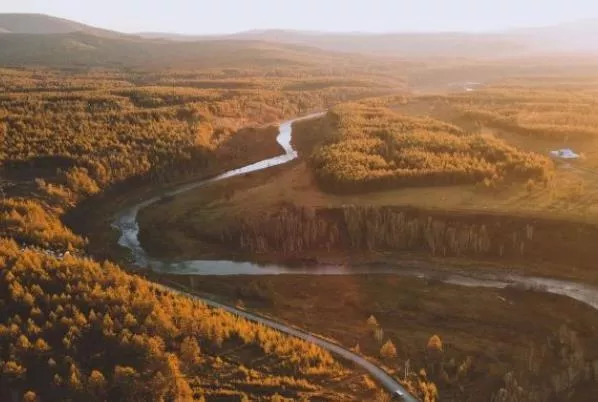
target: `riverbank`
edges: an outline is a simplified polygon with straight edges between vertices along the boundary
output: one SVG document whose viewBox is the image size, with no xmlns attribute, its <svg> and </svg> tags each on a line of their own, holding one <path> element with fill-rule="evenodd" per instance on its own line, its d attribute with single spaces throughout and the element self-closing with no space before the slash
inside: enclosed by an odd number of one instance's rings
<svg viewBox="0 0 598 402">
<path fill-rule="evenodd" d="M 126 183 L 112 187 L 79 203 L 75 208 L 70 210 L 62 218 L 63 222 L 69 227 L 89 240 L 86 250 L 89 254 L 101 260 L 105 259 L 125 263 L 130 261 L 130 254 L 126 249 L 113 246 L 118 242 L 119 235 L 111 226 L 118 212 L 130 206 L 152 197 L 159 196 L 172 189 L 201 180 L 206 180 L 223 172 L 279 155 L 285 150 L 275 141 L 279 133 L 278 127 L 270 125 L 262 127 L 246 128 L 239 131 L 230 142 L 224 151 L 236 155 L 234 158 L 219 155 L 220 164 L 208 166 L 192 176 L 179 176 L 165 183 L 138 183 L 130 185 Z"/>
<path fill-rule="evenodd" d="M 440 207 L 414 207 L 402 201 L 401 191 L 362 194 L 358 196 L 342 196 L 320 192 L 310 183 L 309 174 L 302 160 L 291 164 L 209 185 L 141 211 L 139 215 L 141 244 L 152 250 L 151 256 L 172 260 L 213 259 L 235 259 L 271 263 L 299 264 L 397 261 L 415 256 L 420 259 L 441 258 L 448 265 L 456 263 L 472 268 L 480 266 L 511 267 L 524 274 L 552 277 L 598 284 L 598 272 L 593 268 L 598 251 L 592 244 L 598 233 L 596 226 L 576 221 L 553 219 L 543 215 L 509 214 L 480 210 L 446 210 Z M 431 201 L 435 199 L 431 193 L 427 198 Z"/>
</svg>

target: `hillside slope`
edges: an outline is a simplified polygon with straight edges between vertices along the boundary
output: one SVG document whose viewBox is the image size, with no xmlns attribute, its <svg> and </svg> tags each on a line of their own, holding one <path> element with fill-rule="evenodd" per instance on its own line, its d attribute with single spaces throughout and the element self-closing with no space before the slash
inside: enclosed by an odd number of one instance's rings
<svg viewBox="0 0 598 402">
<path fill-rule="evenodd" d="M 123 34 L 116 32 L 93 27 L 88 25 L 66 19 L 51 16 L 42 14 L 28 14 L 6 13 L 0 15 L 0 32 L 18 34 L 61 34 L 77 32 L 84 32 L 97 35 L 116 36 L 120 36 Z"/>
<path fill-rule="evenodd" d="M 413 33 L 403 32 L 378 34 L 358 33 L 333 33 L 310 31 L 276 30 L 255 30 L 217 37 L 223 39 L 259 40 L 280 43 L 305 45 L 336 52 L 347 52 L 381 56 L 408 57 L 474 57 L 489 58 L 510 57 L 553 52 L 597 52 L 598 46 L 593 39 L 598 33 L 598 24 L 596 20 L 587 20 L 543 27 L 534 27 L 496 32 L 480 33 L 464 32 Z M 187 41 L 213 39 L 209 36 L 196 36 L 166 33 L 156 33 L 146 32 L 138 35 L 148 38 L 159 38 L 177 41 Z"/>
<path fill-rule="evenodd" d="M 335 52 L 358 53 L 379 56 L 406 57 L 483 57 L 507 55 L 519 55 L 524 53 L 526 49 L 522 44 L 512 39 L 490 34 L 481 35 L 465 33 L 396 33 L 378 34 L 356 33 L 331 33 L 285 30 L 257 30 L 216 37 L 223 39 L 248 40 L 257 40 L 270 42 L 308 46 Z M 177 41 L 203 40 L 211 38 L 206 36 L 191 36 L 163 33 L 142 33 L 138 35 L 148 38 L 159 38 Z"/>
<path fill-rule="evenodd" d="M 221 67 L 246 68 L 265 66 L 284 67 L 291 65 L 302 66 L 326 63 L 333 63 L 342 61 L 344 66 L 359 61 L 360 56 L 350 56 L 332 55 L 322 50 L 293 45 L 286 45 L 252 41 L 219 40 L 196 42 L 174 42 L 163 40 L 151 40 L 128 36 L 118 37 L 103 37 L 83 32 L 70 33 L 49 35 L 11 34 L 0 36 L 0 65 L 99 66 L 163 67 L 168 66 L 203 68 Z"/>
<path fill-rule="evenodd" d="M 532 28 L 527 28 L 513 31 L 514 37 L 526 42 L 530 47 L 545 50 L 574 52 L 579 51 L 590 52 L 594 53 L 598 51 L 598 43 L 594 40 L 598 34 L 598 19 L 589 19 L 579 21 L 551 26 Z"/>
</svg>

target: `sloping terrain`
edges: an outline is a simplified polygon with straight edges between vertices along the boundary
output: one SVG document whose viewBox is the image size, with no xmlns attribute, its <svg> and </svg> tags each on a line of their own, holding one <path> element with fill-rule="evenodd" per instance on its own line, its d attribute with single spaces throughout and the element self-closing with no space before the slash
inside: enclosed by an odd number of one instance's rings
<svg viewBox="0 0 598 402">
<path fill-rule="evenodd" d="M 101 29 L 70 20 L 42 14 L 28 14 L 6 13 L 0 15 L 0 32 L 19 34 L 61 34 L 77 32 L 85 32 L 91 34 L 113 36 L 118 36 L 123 35 L 117 32 Z"/>
<path fill-rule="evenodd" d="M 526 41 L 530 46 L 545 50 L 557 50 L 569 52 L 580 51 L 587 51 L 598 52 L 598 43 L 594 40 L 598 33 L 598 19 L 587 19 L 578 21 L 560 24 L 552 26 L 519 29 L 511 32 L 514 37 Z"/>
<path fill-rule="evenodd" d="M 283 67 L 291 65 L 307 65 L 331 61 L 335 59 L 350 63 L 352 58 L 347 57 L 333 56 L 321 50 L 289 45 L 272 44 L 254 41 L 235 41 L 227 40 L 196 42 L 174 42 L 159 40 L 149 40 L 132 37 L 110 38 L 79 32 L 66 34 L 46 35 L 12 34 L 0 36 L 0 65 L 89 66 L 128 66 L 139 67 L 182 66 L 198 68 L 225 67 L 247 67 L 272 66 Z"/>
<path fill-rule="evenodd" d="M 526 56 L 532 53 L 570 52 L 597 52 L 598 46 L 593 39 L 597 34 L 598 24 L 596 20 L 585 20 L 551 26 L 509 30 L 501 32 L 476 33 L 462 32 L 416 33 L 388 33 L 380 34 L 358 33 L 331 33 L 312 31 L 274 30 L 257 30 L 228 35 L 217 36 L 218 38 L 252 40 L 305 45 L 337 52 L 360 53 L 379 56 L 410 57 L 449 57 L 492 58 Z M 215 36 L 200 36 L 165 33 L 148 33 L 138 34 L 148 38 L 160 38 L 178 41 L 187 41 L 211 39 Z"/>
<path fill-rule="evenodd" d="M 391 33 L 385 34 L 308 32 L 287 30 L 265 30 L 243 32 L 236 34 L 219 36 L 219 38 L 242 40 L 258 40 L 276 43 L 293 44 L 315 47 L 336 52 L 359 53 L 378 56 L 411 57 L 493 57 L 503 55 L 523 54 L 526 50 L 524 46 L 512 39 L 492 34 L 477 35 L 466 33 Z M 150 38 L 161 38 L 179 41 L 192 40 L 203 40 L 211 37 L 201 36 L 191 36 L 162 33 L 143 33 L 139 35 Z"/>
</svg>

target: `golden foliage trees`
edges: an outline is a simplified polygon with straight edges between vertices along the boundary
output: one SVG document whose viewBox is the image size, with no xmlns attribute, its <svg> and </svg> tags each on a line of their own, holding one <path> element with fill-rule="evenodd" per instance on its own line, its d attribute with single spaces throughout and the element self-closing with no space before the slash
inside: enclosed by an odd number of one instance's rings
<svg viewBox="0 0 598 402">
<path fill-rule="evenodd" d="M 75 235 L 67 228 L 63 226 L 55 211 L 39 202 L 34 200 L 5 198 L 0 200 L 0 234 L 3 236 L 13 238 L 23 243 L 38 245 L 44 247 L 51 247 L 65 250 L 71 247 L 79 247 L 83 246 L 84 242 L 80 237 Z"/>
<path fill-rule="evenodd" d="M 495 86 L 471 92 L 438 97 L 436 99 L 450 105 L 460 111 L 463 117 L 471 121 L 476 121 L 486 125 L 534 137 L 561 141 L 590 139 L 598 137 L 598 118 L 594 112 L 598 103 L 598 99 L 594 92 L 581 89 L 528 87 L 526 88 L 519 85 L 508 84 L 501 86 Z"/>
<path fill-rule="evenodd" d="M 356 104 L 346 104 L 334 108 L 326 118 L 334 128 L 326 140 L 315 149 L 311 157 L 311 163 L 318 179 L 325 189 L 340 191 L 359 191 L 411 186 L 448 185 L 480 182 L 486 179 L 496 181 L 506 178 L 523 179 L 544 179 L 552 164 L 547 158 L 531 153 L 520 151 L 493 137 L 469 134 L 454 126 L 428 118 L 419 118 L 400 115 L 387 109 Z"/>
<path fill-rule="evenodd" d="M 277 375 L 295 377 L 299 388 L 316 386 L 306 381 L 316 371 L 319 377 L 339 374 L 342 370 L 327 352 L 315 346 L 241 319 L 223 311 L 212 309 L 201 303 L 158 289 L 143 279 L 129 275 L 110 263 L 99 264 L 90 260 L 73 257 L 60 259 L 31 250 L 22 251 L 12 240 L 0 240 L 0 291 L 3 314 L 0 320 L 0 360 L 2 364 L 2 383 L 5 389 L 26 387 L 37 394 L 53 400 L 80 399 L 85 396 L 113 400 L 130 400 L 136 398 L 159 400 L 163 397 L 186 400 L 194 396 L 186 377 L 203 374 L 222 350 L 247 347 L 276 361 Z M 267 380 L 272 375 L 261 371 L 259 363 L 255 368 L 255 381 Z M 223 362 L 220 371 L 236 370 L 234 365 Z M 243 363 L 248 367 L 252 367 L 251 358 Z"/>
<path fill-rule="evenodd" d="M 380 349 L 380 354 L 382 358 L 389 359 L 396 358 L 397 356 L 397 351 L 395 346 L 389 338 Z"/>
<path fill-rule="evenodd" d="M 255 152 L 263 152 L 262 147 L 248 148 L 248 141 L 236 141 L 240 127 L 259 125 L 325 107 L 331 103 L 377 93 L 381 89 L 366 81 L 331 77 L 332 70 L 320 71 L 255 71 L 225 70 L 148 73 L 90 71 L 77 73 L 4 69 L 0 110 L 0 169 L 13 183 L 8 199 L 2 191 L 0 209 L 0 400 L 13 391 L 26 400 L 189 400 L 224 394 L 277 398 L 276 391 L 298 398 L 302 391 L 316 392 L 322 383 L 345 372 L 329 353 L 315 346 L 153 286 L 150 282 L 124 272 L 118 266 L 69 255 L 57 259 L 51 251 L 81 248 L 86 242 L 60 223 L 60 214 L 80 201 L 119 183 L 161 182 L 169 178 L 221 168 L 221 163 L 244 163 Z M 239 360 L 231 359 L 228 352 L 239 352 Z M 172 79 L 176 78 L 181 84 L 173 89 Z M 233 391 L 245 383 L 247 391 Z M 307 92 L 303 88 L 311 86 L 317 89 Z"/>
<path fill-rule="evenodd" d="M 435 352 L 442 352 L 443 350 L 443 345 L 441 340 L 439 336 L 437 335 L 432 335 L 428 341 L 427 346 L 428 351 Z"/>
<path fill-rule="evenodd" d="M 366 321 L 368 327 L 373 328 L 377 327 L 378 326 L 378 322 L 374 315 L 370 315 Z"/>
<path fill-rule="evenodd" d="M 230 158 L 229 141 L 241 127 L 275 122 L 347 99 L 362 97 L 380 92 L 380 86 L 369 81 L 346 77 L 340 80 L 332 76 L 326 77 L 322 71 L 305 72 L 303 78 L 298 78 L 297 71 L 278 71 L 277 75 L 267 75 L 262 71 L 247 72 L 247 77 L 211 81 L 212 76 L 228 74 L 219 71 L 165 72 L 144 76 L 133 84 L 133 74 L 106 72 L 95 78 L 80 74 L 65 75 L 48 70 L 39 73 L 23 70 L 6 76 L 0 109 L 2 120 L 0 154 L 5 168 L 17 171 L 31 171 L 47 181 L 46 188 L 54 197 L 63 196 L 70 203 L 96 193 L 110 185 L 128 180 L 142 180 L 162 181 L 169 177 L 196 173 Z M 321 83 L 314 91 L 305 91 L 300 88 L 314 78 L 308 74 L 317 74 Z M 39 75 L 48 77 L 52 84 L 39 82 Z M 178 81 L 180 86 L 172 86 L 172 80 Z M 241 152 L 245 160 L 251 156 Z"/>
</svg>

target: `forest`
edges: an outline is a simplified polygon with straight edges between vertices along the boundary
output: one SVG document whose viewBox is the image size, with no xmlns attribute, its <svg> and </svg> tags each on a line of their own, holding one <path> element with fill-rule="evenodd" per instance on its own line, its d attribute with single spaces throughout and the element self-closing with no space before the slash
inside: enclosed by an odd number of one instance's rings
<svg viewBox="0 0 598 402">
<path fill-rule="evenodd" d="M 274 140 L 277 130 L 271 126 L 280 119 L 322 109 L 337 102 L 386 91 L 370 79 L 351 75 L 335 76 L 328 71 L 215 70 L 144 72 L 96 69 L 72 71 L 37 68 L 3 69 L 0 109 L 1 162 L 0 238 L 0 304 L 4 313 L 0 321 L 0 400 L 14 395 L 25 401 L 68 400 L 176 401 L 199 400 L 294 400 L 315 398 L 325 400 L 373 399 L 378 391 L 362 382 L 344 381 L 355 374 L 322 349 L 154 286 L 141 276 L 132 274 L 109 262 L 100 263 L 85 255 L 88 241 L 62 224 L 63 214 L 106 191 L 131 186 L 156 185 L 193 176 L 207 175 L 282 152 Z"/>
<path fill-rule="evenodd" d="M 595 139 L 598 134 L 598 118 L 595 113 L 598 102 L 596 94 L 596 79 L 592 77 L 578 77 L 567 80 L 562 78 L 537 77 L 524 82 L 516 79 L 507 80 L 501 85 L 493 85 L 474 92 L 426 97 L 450 106 L 462 114 L 462 118 L 485 125 L 506 130 L 541 140 L 557 140 L 565 143 L 569 141 Z"/>
<path fill-rule="evenodd" d="M 13 240 L 0 240 L 0 302 L 3 312 L 0 322 L 0 355 L 2 400 L 6 398 L 8 391 L 16 391 L 29 398 L 39 396 L 44 400 L 129 400 L 142 401 L 210 399 L 220 395 L 236 395 L 249 399 L 256 391 L 261 395 L 296 397 L 313 393 L 327 394 L 320 384 L 346 374 L 344 369 L 326 352 L 314 346 L 191 300 L 156 288 L 144 279 L 128 274 L 111 263 L 100 264 L 89 259 L 69 256 L 60 259 L 31 250 L 22 250 Z"/>
<path fill-rule="evenodd" d="M 34 67 L 1 69 L 0 120 L 0 305 L 5 313 L 0 320 L 0 400 L 14 394 L 26 401 L 67 400 L 181 401 L 192 400 L 385 400 L 374 381 L 323 350 L 155 286 L 143 275 L 130 273 L 118 265 L 92 259 L 88 240 L 63 224 L 64 214 L 75 211 L 86 201 L 89 213 L 103 195 L 153 187 L 160 188 L 192 178 L 207 177 L 223 170 L 279 154 L 275 125 L 281 119 L 329 109 L 324 119 L 299 124 L 296 145 L 323 190 L 343 193 L 411 187 L 476 184 L 489 189 L 504 181 L 547 183 L 553 167 L 548 158 L 516 148 L 499 139 L 428 117 L 408 116 L 390 108 L 392 102 L 405 102 L 404 97 L 381 97 L 402 87 L 403 80 L 373 67 L 367 74 L 349 66 L 341 68 L 298 62 L 290 52 L 286 63 L 274 70 L 252 62 L 243 68 L 167 69 L 160 70 L 91 68 L 57 69 Z M 283 204 L 257 220 L 249 213 L 225 231 L 209 233 L 210 247 L 223 242 L 254 255 L 281 251 L 287 255 L 316 250 L 391 251 L 422 251 L 433 256 L 497 256 L 503 259 L 536 259 L 546 255 L 545 241 L 561 242 L 547 223 L 491 217 L 492 225 L 426 210 L 362 207 L 316 208 Z M 405 382 L 410 392 L 426 402 L 438 399 L 438 386 L 444 390 L 475 382 L 476 369 L 469 360 L 442 354 L 442 343 L 427 332 L 426 365 L 415 367 Z M 370 339 L 363 351 L 399 371 L 405 358 L 396 337 L 379 337 L 383 326 L 359 317 Z M 496 106 L 512 97 L 493 88 L 492 93 L 470 101 L 471 93 L 433 98 L 435 102 L 449 102 L 474 117 L 470 103 L 512 120 L 512 114 Z M 559 373 L 563 378 L 570 367 L 591 377 L 587 359 L 578 357 L 576 338 L 564 329 L 545 348 L 558 356 L 560 344 L 566 345 Z M 543 107 L 551 111 L 554 124 L 561 123 L 548 91 L 525 89 L 516 94 L 521 103 L 530 98 L 528 121 Z M 571 95 L 571 107 L 580 117 L 567 123 L 591 132 L 591 95 Z M 492 384 L 497 402 L 520 396 L 521 375 Z M 559 381 L 544 386 L 552 392 L 566 392 L 576 384 Z M 579 259 L 586 262 L 594 250 L 579 242 Z M 568 242 L 584 234 L 573 225 L 564 232 Z M 553 366 L 550 359 L 537 358 L 542 372 Z M 524 130 L 545 131 L 528 122 Z M 562 248 L 554 247 L 551 252 L 563 256 Z"/>
<path fill-rule="evenodd" d="M 316 78 L 321 89 L 308 92 L 293 87 L 287 91 L 279 88 L 292 84 L 299 87 L 312 85 L 315 78 L 300 79 L 258 76 L 212 82 L 222 88 L 204 88 L 203 73 L 198 73 L 196 77 L 181 73 L 181 87 L 172 85 L 179 78 L 174 74 L 145 79 L 141 85 L 134 84 L 135 78 L 123 73 L 83 73 L 65 78 L 56 72 L 8 70 L 0 111 L 3 123 L 0 127 L 0 135 L 4 140 L 2 150 L 4 168 L 15 171 L 38 170 L 39 187 L 54 198 L 63 198 L 63 204 L 75 204 L 77 199 L 91 195 L 113 184 L 129 180 L 163 181 L 168 177 L 196 174 L 201 170 L 221 162 L 247 157 L 247 145 L 236 148 L 233 136 L 241 127 L 266 125 L 287 117 L 325 108 L 329 104 L 378 92 L 380 88 L 372 87 L 361 81 L 348 82 L 330 78 Z M 247 89 L 247 82 L 256 87 Z M 250 155 L 257 160 L 260 155 Z"/>
<path fill-rule="evenodd" d="M 334 108 L 327 115 L 329 129 L 322 136 L 310 157 L 310 163 L 323 189 L 344 192 L 355 192 L 404 187 L 485 183 L 489 185 L 506 180 L 530 180 L 545 181 L 551 169 L 551 162 L 546 158 L 536 154 L 519 150 L 496 138 L 469 133 L 456 126 L 429 118 L 403 115 L 383 107 L 349 103 Z"/>
</svg>

